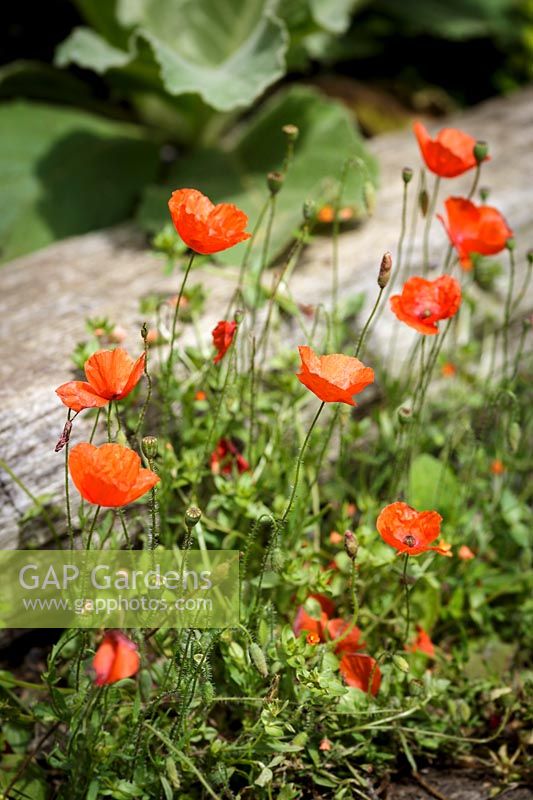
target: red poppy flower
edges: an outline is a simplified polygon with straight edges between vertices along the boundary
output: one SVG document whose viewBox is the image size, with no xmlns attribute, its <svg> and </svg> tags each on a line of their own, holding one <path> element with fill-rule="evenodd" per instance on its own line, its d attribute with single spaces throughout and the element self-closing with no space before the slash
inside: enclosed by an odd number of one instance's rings
<svg viewBox="0 0 533 800">
<path fill-rule="evenodd" d="M 95 684 L 99 686 L 108 685 L 133 675 L 137 673 L 140 665 L 140 658 L 136 644 L 120 631 L 109 631 L 105 635 L 93 658 L 93 667 L 96 673 Z"/>
<path fill-rule="evenodd" d="M 153 471 L 141 467 L 141 460 L 137 453 L 127 447 L 118 444 L 108 443 L 98 447 L 88 443 L 80 443 L 71 450 L 68 463 L 71 477 L 76 487 L 84 499 L 93 504 L 105 507 L 121 507 L 130 503 L 142 496 L 159 482 L 159 478 Z"/>
<path fill-rule="evenodd" d="M 458 555 L 459 559 L 464 560 L 470 560 L 476 557 L 474 553 L 467 545 L 462 545 L 458 551 Z"/>
<path fill-rule="evenodd" d="M 143 373 L 145 362 L 145 356 L 144 352 L 135 362 L 121 347 L 113 350 L 100 350 L 91 355 L 85 363 L 84 368 L 87 382 L 79 381 L 70 381 L 60 386 L 56 391 L 62 402 L 69 408 L 77 412 L 87 408 L 102 407 L 112 400 L 122 400 L 132 391 L 139 381 Z"/>
<path fill-rule="evenodd" d="M 395 295 L 390 298 L 391 309 L 398 319 L 404 322 L 426 336 L 439 333 L 438 321 L 454 317 L 458 310 L 461 302 L 461 288 L 459 282 L 450 275 L 443 275 L 434 280 L 428 280 L 418 277 L 412 277 L 407 280 L 403 287 L 401 295 Z"/>
<path fill-rule="evenodd" d="M 342 618 L 330 618 L 336 609 L 330 599 L 322 595 L 316 594 L 310 596 L 319 602 L 321 609 L 320 618 L 313 617 L 308 613 L 303 605 L 299 607 L 293 624 L 293 631 L 297 637 L 302 631 L 318 636 L 320 642 L 334 641 L 341 638 L 335 649 L 335 653 L 354 652 L 365 647 L 365 643 L 360 640 L 361 634 L 360 629 Z M 347 635 L 343 635 L 348 630 Z"/>
<path fill-rule="evenodd" d="M 435 649 L 430 637 L 426 631 L 419 625 L 417 625 L 417 635 L 413 642 L 409 645 L 405 645 L 405 650 L 414 653 L 418 652 L 423 653 L 430 657 L 435 657 Z"/>
<path fill-rule="evenodd" d="M 445 202 L 447 222 L 441 215 L 437 215 L 443 224 L 453 245 L 458 253 L 461 266 L 467 271 L 472 268 L 472 254 L 489 255 L 497 254 L 504 249 L 508 240 L 514 235 L 502 214 L 496 208 L 489 206 L 477 206 L 469 200 L 461 197 L 450 197 Z"/>
<path fill-rule="evenodd" d="M 353 395 L 357 394 L 374 381 L 374 371 L 356 358 L 338 354 L 319 356 L 308 346 L 300 346 L 299 350 L 301 361 L 301 370 L 296 377 L 321 400 L 327 402 L 342 402 L 354 406 Z"/>
<path fill-rule="evenodd" d="M 431 139 L 424 125 L 416 121 L 413 127 L 422 155 L 427 167 L 434 173 L 443 178 L 452 178 L 462 174 L 477 165 L 476 159 L 474 155 L 474 148 L 477 142 L 473 137 L 457 129 L 451 128 L 444 128 L 437 135 L 435 139 Z"/>
<path fill-rule="evenodd" d="M 216 253 L 227 249 L 249 238 L 251 234 L 245 231 L 248 221 L 247 215 L 233 204 L 222 203 L 216 206 L 204 195 L 200 191 L 193 189 L 181 189 L 173 192 L 168 204 L 173 223 L 178 233 L 186 245 L 194 251 L 204 255 Z"/>
<path fill-rule="evenodd" d="M 441 373 L 443 377 L 451 378 L 455 376 L 457 371 L 455 365 L 450 362 L 445 362 L 441 368 Z"/>
<path fill-rule="evenodd" d="M 237 327 L 237 323 L 234 321 L 220 321 L 213 330 L 212 333 L 213 343 L 217 351 L 217 355 L 213 359 L 214 363 L 218 363 L 223 357 L 229 348 L 233 340 Z"/>
<path fill-rule="evenodd" d="M 215 474 L 223 474 L 230 475 L 235 465 L 239 474 L 243 473 L 250 470 L 250 463 L 243 457 L 235 443 L 231 439 L 223 437 L 219 441 L 211 456 L 210 461 L 211 471 Z"/>
<path fill-rule="evenodd" d="M 339 669 L 347 685 L 361 690 L 366 693 L 370 692 L 374 697 L 378 693 L 381 682 L 381 672 L 375 659 L 368 655 L 357 653 L 347 653 L 342 656 L 339 665 Z"/>
<path fill-rule="evenodd" d="M 319 644 L 321 640 L 320 641 L 320 637 L 317 633 L 311 632 L 310 631 L 307 635 L 306 640 L 307 644 L 311 645 L 312 646 Z"/>
<path fill-rule="evenodd" d="M 493 475 L 502 475 L 505 471 L 505 467 L 501 459 L 496 458 L 492 461 L 490 466 L 490 470 Z"/>
<path fill-rule="evenodd" d="M 339 643 L 335 648 L 335 653 L 352 653 L 365 648 L 366 644 L 361 639 L 361 631 L 358 627 L 347 621 L 341 618 L 333 618 L 328 621 L 326 625 L 327 634 L 330 641 L 334 641 L 340 639 Z M 344 635 L 347 630 L 348 634 Z"/>
<path fill-rule="evenodd" d="M 443 555 L 452 556 L 448 547 L 431 546 L 431 544 L 440 534 L 441 515 L 434 511 L 417 511 L 404 502 L 396 502 L 384 508 L 379 515 L 376 523 L 377 529 L 384 541 L 393 547 L 400 553 L 406 553 L 410 555 L 418 555 L 429 550 L 435 551 Z"/>
</svg>

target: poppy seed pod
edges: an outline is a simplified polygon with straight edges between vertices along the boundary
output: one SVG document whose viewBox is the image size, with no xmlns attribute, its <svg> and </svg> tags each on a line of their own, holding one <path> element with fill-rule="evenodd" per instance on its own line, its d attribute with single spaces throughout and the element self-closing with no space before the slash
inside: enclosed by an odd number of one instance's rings
<svg viewBox="0 0 533 800">
<path fill-rule="evenodd" d="M 284 177 L 282 173 L 275 171 L 268 173 L 267 178 L 267 184 L 271 195 L 276 195 L 281 189 L 283 185 Z"/>
<path fill-rule="evenodd" d="M 258 644 L 254 642 L 252 642 L 249 647 L 249 655 L 252 662 L 261 676 L 265 678 L 268 676 L 268 668 L 264 652 Z"/>
<path fill-rule="evenodd" d="M 185 523 L 186 527 L 190 530 L 200 521 L 202 514 L 201 510 L 195 506 L 190 506 L 185 513 Z"/>
<path fill-rule="evenodd" d="M 352 531 L 346 530 L 344 534 L 344 549 L 349 558 L 353 561 L 356 559 L 359 547 L 357 539 Z"/>
<path fill-rule="evenodd" d="M 412 180 L 413 174 L 413 169 L 409 167 L 404 167 L 402 171 L 402 179 L 405 184 L 407 184 Z"/>
<path fill-rule="evenodd" d="M 429 196 L 427 191 L 424 189 L 420 191 L 418 200 L 421 213 L 425 217 L 427 214 L 429 206 Z"/>
<path fill-rule="evenodd" d="M 152 460 L 157 456 L 158 448 L 158 441 L 157 437 L 153 436 L 145 436 L 142 440 L 142 449 L 143 453 L 148 460 Z"/>
<path fill-rule="evenodd" d="M 292 124 L 287 124 L 282 127 L 282 131 L 287 137 L 290 142 L 295 142 L 299 135 L 299 129 L 296 125 Z"/>
<path fill-rule="evenodd" d="M 488 143 L 482 140 L 478 140 L 475 144 L 473 150 L 474 157 L 478 165 L 486 159 L 488 155 Z"/>
<path fill-rule="evenodd" d="M 387 251 L 383 256 L 381 263 L 377 282 L 379 287 L 383 290 L 389 282 L 392 268 L 392 257 L 391 253 Z"/>
</svg>

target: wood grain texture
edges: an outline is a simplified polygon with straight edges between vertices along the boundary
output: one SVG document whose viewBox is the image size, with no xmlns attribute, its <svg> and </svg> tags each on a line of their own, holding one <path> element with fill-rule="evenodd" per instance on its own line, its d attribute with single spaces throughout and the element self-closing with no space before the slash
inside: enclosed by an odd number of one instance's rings
<svg viewBox="0 0 533 800">
<path fill-rule="evenodd" d="M 0 455 L 35 495 L 57 495 L 63 488 L 63 456 L 53 453 L 66 413 L 53 390 L 72 375 L 70 355 L 76 342 L 86 338 L 85 318 L 107 315 L 131 331 L 125 345 L 133 354 L 140 351 L 139 329 L 143 320 L 139 312 L 139 298 L 156 291 L 176 292 L 177 278 L 163 275 L 163 259 L 146 249 L 142 236 L 131 227 L 121 227 L 66 240 L 0 268 Z M 500 207 L 517 234 L 519 265 L 524 263 L 523 254 L 533 243 L 533 89 L 526 89 L 506 99 L 493 100 L 447 121 L 490 143 L 491 162 L 484 166 L 482 184 L 491 187 L 490 203 Z M 340 245 L 340 294 L 366 292 L 368 305 L 375 299 L 377 270 L 384 250 L 395 252 L 398 238 L 402 190 L 401 167 L 419 165 L 416 141 L 410 131 L 379 136 L 368 144 L 382 166 L 375 216 L 359 228 L 342 234 Z M 293 296 L 304 303 L 328 302 L 330 287 L 331 240 L 318 237 L 307 250 L 290 283 Z M 26 545 L 20 533 L 20 518 L 33 505 L 21 489 L 0 468 L 0 548 L 12 548 Z M 202 282 L 209 293 L 202 328 L 207 335 L 222 314 L 234 287 L 234 271 L 208 267 L 194 272 L 192 281 Z M 412 335 L 386 311 L 368 346 L 383 350 L 393 334 L 401 336 L 400 351 L 410 343 Z M 473 178 L 469 176 L 443 185 L 440 197 L 467 192 Z M 431 260 L 437 262 L 445 248 L 445 236 L 435 222 Z M 87 422 L 77 419 L 74 440 L 80 441 L 87 433 Z M 181 341 L 194 338 L 194 331 L 186 330 Z M 530 293 L 524 307 L 533 308 L 533 299 Z M 413 261 L 421 260 L 419 249 Z"/>
</svg>

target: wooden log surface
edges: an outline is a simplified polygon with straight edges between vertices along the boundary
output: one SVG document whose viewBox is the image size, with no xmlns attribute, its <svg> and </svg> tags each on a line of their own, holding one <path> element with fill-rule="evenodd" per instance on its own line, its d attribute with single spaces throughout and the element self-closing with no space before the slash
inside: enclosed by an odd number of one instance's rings
<svg viewBox="0 0 533 800">
<path fill-rule="evenodd" d="M 139 299 L 154 292 L 176 292 L 177 277 L 164 275 L 162 258 L 147 249 L 143 237 L 133 227 L 124 226 L 66 240 L 0 267 L 0 456 L 36 496 L 60 494 L 63 486 L 63 459 L 53 451 L 65 419 L 65 411 L 53 390 L 72 375 L 70 355 L 76 342 L 86 338 L 85 319 L 106 315 L 130 331 L 124 344 L 133 354 L 140 351 L 139 327 L 143 320 L 139 312 Z M 491 162 L 483 167 L 482 184 L 491 187 L 490 202 L 502 210 L 514 230 L 518 243 L 519 278 L 524 266 L 524 253 L 533 243 L 533 87 L 506 98 L 493 100 L 447 120 L 444 124 L 457 126 L 490 143 Z M 380 136 L 369 142 L 369 148 L 379 159 L 381 176 L 374 217 L 356 229 L 342 234 L 340 241 L 340 294 L 366 292 L 367 306 L 375 301 L 377 269 L 384 250 L 395 252 L 398 239 L 403 186 L 400 177 L 402 167 L 420 165 L 416 142 L 410 130 Z M 327 302 L 330 289 L 331 239 L 317 237 L 306 251 L 291 280 L 291 294 L 304 304 Z M 34 504 L 12 477 L 0 468 L 0 548 L 26 547 L 29 541 L 21 535 L 20 519 Z M 222 314 L 235 285 L 234 272 L 223 268 L 195 270 L 192 282 L 203 282 L 208 294 L 202 327 L 207 336 Z M 385 312 L 369 345 L 380 350 L 394 336 L 400 336 L 402 349 L 413 339 L 410 331 Z M 473 178 L 471 173 L 460 179 L 444 183 L 439 197 L 467 192 Z M 431 261 L 441 260 L 447 241 L 435 222 Z M 87 422 L 77 419 L 74 442 L 86 436 Z M 533 307 L 531 291 L 523 304 L 525 312 Z M 195 336 L 192 331 L 184 331 L 182 342 Z M 412 262 L 420 263 L 419 246 Z"/>
</svg>

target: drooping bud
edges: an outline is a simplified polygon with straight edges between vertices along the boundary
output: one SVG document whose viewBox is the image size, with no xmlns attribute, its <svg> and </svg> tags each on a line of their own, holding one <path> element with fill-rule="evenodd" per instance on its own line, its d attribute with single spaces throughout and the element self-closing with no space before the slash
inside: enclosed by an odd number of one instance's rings
<svg viewBox="0 0 533 800">
<path fill-rule="evenodd" d="M 381 263 L 377 282 L 379 287 L 383 290 L 389 282 L 391 274 L 392 266 L 392 254 L 388 251 L 383 254 Z"/>
<path fill-rule="evenodd" d="M 480 187 L 479 191 L 479 195 L 482 203 L 486 202 L 490 194 L 490 188 L 488 187 Z"/>
<path fill-rule="evenodd" d="M 405 184 L 408 184 L 412 179 L 414 172 L 413 174 L 413 169 L 409 167 L 404 167 L 402 171 L 402 179 Z"/>
<path fill-rule="evenodd" d="M 55 453 L 59 452 L 67 445 L 69 441 L 72 428 L 72 423 L 69 419 L 65 423 L 62 433 L 55 447 Z"/>
<path fill-rule="evenodd" d="M 299 129 L 296 125 L 292 124 L 287 124 L 282 127 L 282 131 L 287 137 L 290 142 L 295 142 L 299 135 Z"/>
<path fill-rule="evenodd" d="M 419 207 L 423 217 L 426 217 L 429 207 L 429 197 L 428 193 L 426 189 L 422 189 L 419 194 L 418 203 L 419 201 Z"/>
<path fill-rule="evenodd" d="M 157 437 L 153 436 L 144 436 L 141 444 L 143 453 L 148 460 L 152 460 L 157 456 L 158 448 L 158 441 Z"/>
<path fill-rule="evenodd" d="M 478 165 L 484 161 L 487 158 L 489 149 L 487 141 L 479 140 L 474 145 L 473 153 L 475 158 Z"/>
<path fill-rule="evenodd" d="M 195 526 L 200 521 L 202 514 L 201 510 L 195 506 L 190 506 L 185 512 L 185 524 L 188 530 L 192 530 Z"/>
<path fill-rule="evenodd" d="M 276 195 L 281 189 L 283 185 L 284 177 L 282 173 L 277 171 L 273 171 L 268 173 L 267 178 L 267 184 L 271 195 Z"/>
<path fill-rule="evenodd" d="M 376 194 L 374 186 L 370 181 L 366 181 L 363 188 L 363 194 L 365 206 L 367 212 L 370 217 L 374 214 L 376 203 Z"/>
<path fill-rule="evenodd" d="M 257 643 L 253 642 L 249 646 L 249 655 L 252 662 L 261 676 L 265 678 L 269 675 L 265 654 Z"/>
<path fill-rule="evenodd" d="M 357 539 L 352 531 L 346 530 L 344 534 L 344 547 L 345 551 L 349 558 L 353 561 L 356 559 L 359 547 Z"/>
</svg>

